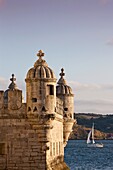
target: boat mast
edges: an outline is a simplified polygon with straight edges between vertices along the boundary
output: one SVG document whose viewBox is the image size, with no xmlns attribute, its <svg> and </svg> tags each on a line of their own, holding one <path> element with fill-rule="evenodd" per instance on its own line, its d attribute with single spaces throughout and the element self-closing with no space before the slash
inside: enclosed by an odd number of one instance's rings
<svg viewBox="0 0 113 170">
<path fill-rule="evenodd" d="M 94 124 L 93 122 L 92 131 L 92 143 L 94 144 L 95 143 L 94 138 Z"/>
</svg>

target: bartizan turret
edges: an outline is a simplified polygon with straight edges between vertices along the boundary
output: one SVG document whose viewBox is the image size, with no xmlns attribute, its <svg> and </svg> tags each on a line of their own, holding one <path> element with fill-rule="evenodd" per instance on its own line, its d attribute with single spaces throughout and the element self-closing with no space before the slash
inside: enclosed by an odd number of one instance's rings
<svg viewBox="0 0 113 170">
<path fill-rule="evenodd" d="M 17 87 L 16 82 L 15 84 L 16 78 L 15 79 L 14 74 L 12 74 L 12 78 L 10 78 L 11 83 L 10 84 L 8 88 L 4 93 L 4 107 L 10 110 L 10 109 L 13 110 L 17 110 L 21 108 L 22 104 L 22 90 L 21 90 Z"/>
<path fill-rule="evenodd" d="M 71 87 L 67 85 L 65 78 L 64 80 L 65 72 L 64 74 L 64 70 L 62 67 L 61 72 L 59 75 L 61 76 L 57 83 L 58 84 L 56 88 L 57 97 L 59 97 L 63 102 L 63 120 L 64 118 L 63 125 L 63 134 L 64 142 L 64 146 L 66 146 L 68 139 L 69 136 L 72 130 L 72 127 L 74 123 L 75 122 L 73 118 L 74 112 L 74 93 L 73 95 Z"/>
</svg>

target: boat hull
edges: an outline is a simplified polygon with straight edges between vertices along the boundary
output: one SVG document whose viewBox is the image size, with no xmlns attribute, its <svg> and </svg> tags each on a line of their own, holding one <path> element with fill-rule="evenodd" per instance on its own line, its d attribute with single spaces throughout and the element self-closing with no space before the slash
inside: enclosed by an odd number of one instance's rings
<svg viewBox="0 0 113 170">
<path fill-rule="evenodd" d="M 95 147 L 102 148 L 103 146 L 103 144 L 97 144 L 99 143 L 95 144 L 97 143 L 92 144 L 94 143 L 90 144 L 87 144 L 87 147 Z"/>
</svg>

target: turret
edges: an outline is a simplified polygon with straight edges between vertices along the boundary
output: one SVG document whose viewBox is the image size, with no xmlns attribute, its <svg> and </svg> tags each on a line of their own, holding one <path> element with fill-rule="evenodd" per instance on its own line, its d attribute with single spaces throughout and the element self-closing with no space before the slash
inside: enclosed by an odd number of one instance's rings
<svg viewBox="0 0 113 170">
<path fill-rule="evenodd" d="M 21 108 L 22 104 L 22 91 L 19 89 L 18 88 L 15 82 L 16 81 L 16 77 L 15 79 L 14 74 L 12 74 L 12 78 L 10 80 L 11 82 L 8 88 L 4 93 L 4 107 L 12 110 L 16 110 L 20 108 Z"/>
<path fill-rule="evenodd" d="M 72 130 L 73 123 L 75 122 L 73 118 L 74 110 L 74 93 L 73 95 L 71 87 L 67 85 L 66 80 L 64 78 L 65 72 L 64 74 L 64 70 L 62 67 L 60 75 L 61 76 L 58 82 L 56 83 L 58 84 L 56 88 L 56 93 L 58 98 L 60 98 L 63 102 L 63 120 L 64 118 L 63 127 L 63 132 L 64 142 L 64 146 L 65 146 L 68 140 L 68 138 Z"/>
<path fill-rule="evenodd" d="M 57 83 L 58 84 L 56 88 L 57 97 L 59 97 L 63 102 L 64 113 L 64 117 L 67 117 L 65 116 L 72 118 L 73 118 L 74 108 L 74 93 L 73 95 L 71 87 L 67 85 L 65 78 L 64 80 L 65 72 L 64 74 L 64 70 L 62 67 L 61 72 L 59 75 L 61 76 Z"/>
<path fill-rule="evenodd" d="M 49 68 L 48 65 L 45 60 L 42 59 L 43 55 L 44 57 L 44 52 L 41 50 L 40 50 L 37 55 L 40 58 L 34 63 L 34 67 L 31 68 L 28 72 L 25 80 L 26 82 L 26 93 L 27 107 L 27 111 L 28 115 L 35 115 L 39 114 L 44 111 L 44 112 L 49 113 L 54 113 L 56 105 L 56 79 L 54 74 L 52 70 L 52 69 Z"/>
</svg>

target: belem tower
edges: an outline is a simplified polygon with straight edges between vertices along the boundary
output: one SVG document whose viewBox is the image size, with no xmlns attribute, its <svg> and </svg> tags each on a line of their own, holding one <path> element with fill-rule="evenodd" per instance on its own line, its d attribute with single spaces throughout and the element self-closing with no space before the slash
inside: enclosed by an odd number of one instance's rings
<svg viewBox="0 0 113 170">
<path fill-rule="evenodd" d="M 41 49 L 37 55 L 39 57 L 32 68 L 28 70 L 25 80 L 26 84 L 26 104 L 22 100 L 22 90 L 19 89 L 15 83 L 16 79 L 12 73 L 11 83 L 6 91 L 0 90 L 0 170 L 70 170 L 64 161 L 64 149 L 67 143 L 74 121 L 73 117 L 74 109 L 74 95 L 70 86 L 68 86 L 64 77 L 65 73 L 63 67 L 61 70 L 60 77 L 58 81 L 57 80 L 52 69 L 48 67 L 48 65 L 44 59 L 44 53 Z"/>
</svg>

